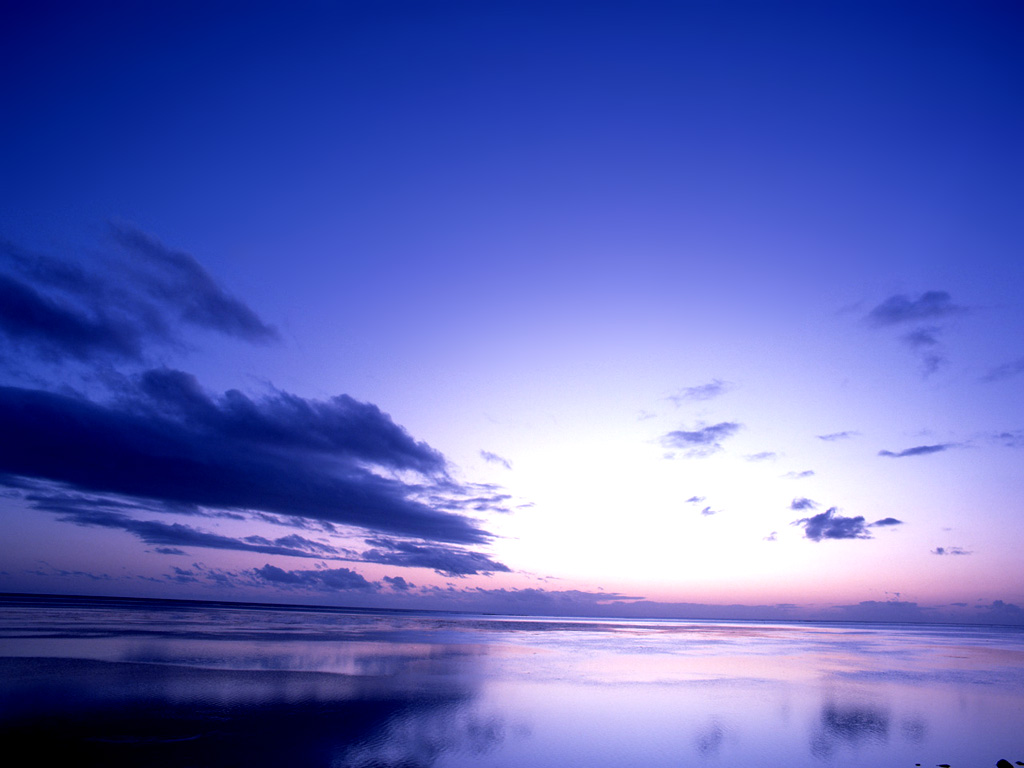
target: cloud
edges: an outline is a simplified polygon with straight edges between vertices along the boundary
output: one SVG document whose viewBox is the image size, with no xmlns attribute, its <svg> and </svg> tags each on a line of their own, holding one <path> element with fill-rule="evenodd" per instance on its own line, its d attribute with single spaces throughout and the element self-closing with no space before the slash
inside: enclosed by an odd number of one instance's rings
<svg viewBox="0 0 1024 768">
<path fill-rule="evenodd" d="M 981 381 L 988 383 L 1004 380 L 1024 373 L 1024 358 L 1020 358 L 1015 360 L 990 369 L 988 373 L 982 377 Z"/>
<path fill-rule="evenodd" d="M 179 548 L 183 546 L 241 551 L 306 558 L 322 557 L 323 552 L 312 552 L 307 549 L 282 545 L 256 537 L 250 537 L 256 540 L 241 540 L 204 531 L 178 523 L 167 523 L 155 520 L 139 520 L 120 513 L 85 509 L 74 510 L 47 505 L 40 501 L 36 507 L 62 513 L 61 519 L 78 525 L 119 529 L 134 535 L 146 543 L 160 545 L 178 550 L 172 554 L 183 554 Z"/>
<path fill-rule="evenodd" d="M 777 541 L 777 537 L 778 533 L 777 531 L 773 531 L 767 536 L 763 537 L 764 542 L 765 541 L 773 542 Z"/>
<path fill-rule="evenodd" d="M 719 379 L 715 379 L 706 384 L 684 388 L 675 394 L 668 397 L 676 406 L 680 406 L 683 402 L 690 401 L 705 401 L 719 396 L 729 391 L 733 386 L 729 383 Z"/>
<path fill-rule="evenodd" d="M 833 442 L 848 439 L 860 435 L 860 433 L 856 431 L 843 431 L 841 432 L 831 433 L 823 435 L 817 435 L 818 439 L 829 442 Z"/>
<path fill-rule="evenodd" d="M 744 457 L 747 461 L 756 462 L 774 460 L 778 457 L 775 452 L 767 451 L 745 455 Z"/>
<path fill-rule="evenodd" d="M 690 498 L 686 499 L 686 503 L 690 503 L 697 504 L 703 502 L 706 498 L 702 496 L 691 496 Z"/>
<path fill-rule="evenodd" d="M 498 464 L 502 466 L 506 469 L 512 469 L 511 463 L 506 459 L 492 452 L 481 450 L 480 455 L 486 462 Z"/>
<path fill-rule="evenodd" d="M 721 441 L 733 435 L 741 429 L 741 425 L 735 422 L 723 422 L 707 426 L 701 426 L 693 430 L 679 430 L 667 433 L 661 439 L 662 445 L 672 448 L 687 449 L 687 456 L 705 456 L 722 449 Z"/>
<path fill-rule="evenodd" d="M 873 527 L 887 527 L 892 526 L 904 524 L 902 523 L 904 522 L 892 517 L 888 517 L 876 521 L 870 524 Z"/>
<path fill-rule="evenodd" d="M 793 499 L 790 505 L 790 509 L 797 511 L 816 508 L 818 504 L 809 498 L 799 497 Z"/>
<path fill-rule="evenodd" d="M 1024 430 L 1015 430 L 1011 431 L 1006 431 L 993 435 L 993 438 L 1008 447 L 1015 448 L 1024 446 Z"/>
<path fill-rule="evenodd" d="M 157 345 L 182 346 L 181 326 L 195 326 L 258 344 L 278 340 L 277 332 L 244 303 L 225 292 L 191 255 L 166 248 L 152 237 L 129 227 L 112 227 L 112 237 L 122 250 L 122 255 L 105 252 L 91 257 L 88 271 L 73 262 L 26 251 L 9 242 L 0 242 L 0 337 L 16 347 L 20 355 L 29 354 L 47 360 L 91 360 L 136 361 L 144 359 L 148 348 Z"/>
<path fill-rule="evenodd" d="M 792 471 L 785 473 L 782 477 L 790 479 L 802 479 L 816 475 L 814 470 L 805 470 L 803 471 Z"/>
<path fill-rule="evenodd" d="M 973 553 L 960 547 L 953 546 L 955 547 L 937 547 L 931 551 L 932 554 L 939 555 L 969 555 Z"/>
<path fill-rule="evenodd" d="M 36 347 L 43 357 L 70 357 L 82 360 L 99 354 L 125 358 L 140 358 L 142 353 L 141 335 L 138 329 L 122 318 L 99 309 L 84 311 L 61 301 L 44 296 L 29 285 L 11 277 L 0 274 L 0 331 L 10 340 L 16 343 L 27 343 Z"/>
<path fill-rule="evenodd" d="M 252 573 L 260 579 L 279 587 L 300 587 L 330 592 L 343 591 L 373 591 L 378 588 L 358 573 L 347 568 L 311 570 L 293 570 L 287 571 L 270 564 L 265 564 L 262 568 L 253 569 Z"/>
<path fill-rule="evenodd" d="M 717 514 L 717 510 L 710 509 L 710 506 L 706 506 L 701 510 L 700 514 L 704 516 L 712 516 Z"/>
<path fill-rule="evenodd" d="M 1019 624 L 1024 623 L 1024 609 L 1017 605 L 1012 603 L 1007 603 L 1002 600 L 995 600 L 989 605 L 978 605 L 977 609 L 984 612 L 985 620 L 1003 623 Z"/>
<path fill-rule="evenodd" d="M 416 543 L 381 537 L 365 541 L 372 548 L 362 553 L 361 557 L 362 561 L 397 566 L 430 568 L 442 575 L 453 577 L 498 572 L 511 572 L 508 567 L 479 553 L 448 546 Z"/>
<path fill-rule="evenodd" d="M 915 299 L 902 294 L 891 296 L 875 307 L 867 314 L 867 321 L 876 326 L 890 326 L 930 319 L 947 317 L 967 312 L 966 308 L 953 303 L 950 294 L 945 291 L 927 291 Z"/>
<path fill-rule="evenodd" d="M 952 443 L 944 444 L 924 445 L 908 448 L 898 452 L 894 452 L 887 450 L 880 450 L 878 453 L 879 456 L 898 458 L 931 454 L 941 452 L 956 446 Z"/>
<path fill-rule="evenodd" d="M 342 396 L 318 402 L 276 391 L 257 401 L 233 390 L 216 399 L 203 393 L 189 375 L 163 369 L 143 374 L 134 390 L 122 392 L 118 403 L 104 404 L 39 390 L 0 387 L 0 420 L 6 436 L 0 443 L 0 474 L 53 481 L 78 490 L 226 510 L 254 510 L 356 527 L 375 532 L 465 544 L 485 542 L 490 536 L 469 518 L 425 504 L 414 496 L 424 489 L 372 471 L 419 473 L 427 478 L 444 470 L 444 458 L 424 443 L 417 442 L 376 407 Z"/>
<path fill-rule="evenodd" d="M 820 541 L 824 539 L 872 539 L 863 516 L 851 517 L 840 516 L 836 507 L 833 507 L 815 516 L 794 521 L 792 525 L 804 527 L 804 537 L 814 541 Z"/>
<path fill-rule="evenodd" d="M 264 343 L 279 338 L 276 330 L 262 321 L 254 311 L 241 301 L 224 291 L 194 257 L 184 252 L 169 249 L 156 239 L 134 228 L 114 225 L 111 229 L 114 240 L 122 246 L 129 256 L 130 273 L 136 278 L 137 285 L 159 303 L 174 310 L 183 321 L 252 342 Z"/>
<path fill-rule="evenodd" d="M 413 588 L 415 585 L 407 581 L 401 576 L 396 577 L 384 576 L 383 581 L 394 590 L 402 592 L 405 592 Z"/>
</svg>

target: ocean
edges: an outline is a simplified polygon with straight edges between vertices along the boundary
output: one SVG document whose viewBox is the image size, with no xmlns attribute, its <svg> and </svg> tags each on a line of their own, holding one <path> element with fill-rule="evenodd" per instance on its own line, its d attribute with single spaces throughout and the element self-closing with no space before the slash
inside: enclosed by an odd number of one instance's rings
<svg viewBox="0 0 1024 768">
<path fill-rule="evenodd" d="M 0 596 L 0 733 L 8 755 L 31 754 L 30 764 L 68 766 L 264 766 L 356 768 L 565 768 L 725 766 L 951 766 L 957 768 L 995 766 L 1000 758 L 1024 766 L 1024 630 L 1018 627 L 545 618 L 122 599 Z"/>
</svg>

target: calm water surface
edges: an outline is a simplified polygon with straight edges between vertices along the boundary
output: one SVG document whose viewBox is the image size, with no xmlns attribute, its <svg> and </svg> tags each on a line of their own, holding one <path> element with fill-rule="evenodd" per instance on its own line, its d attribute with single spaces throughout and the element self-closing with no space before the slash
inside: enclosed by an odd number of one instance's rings
<svg viewBox="0 0 1024 768">
<path fill-rule="evenodd" d="M 890 625 L 549 619 L 352 611 L 140 601 L 0 598 L 0 733 L 7 750 L 29 749 L 34 763 L 109 766 L 247 766 L 424 767 L 787 766 L 994 766 L 999 758 L 1024 761 L 1024 631 L 1018 628 Z"/>
</svg>

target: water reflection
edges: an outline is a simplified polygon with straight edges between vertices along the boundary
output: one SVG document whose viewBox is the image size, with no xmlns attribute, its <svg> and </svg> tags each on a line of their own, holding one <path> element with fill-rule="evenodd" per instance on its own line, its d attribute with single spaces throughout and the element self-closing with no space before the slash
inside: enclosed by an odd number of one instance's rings
<svg viewBox="0 0 1024 768">
<path fill-rule="evenodd" d="M 827 757 L 833 755 L 839 747 L 844 745 L 856 748 L 866 742 L 876 742 L 883 745 L 889 738 L 890 716 L 885 710 L 865 705 L 845 705 L 829 702 L 822 707 L 819 726 L 812 735 L 811 750 L 816 757 Z"/>
<path fill-rule="evenodd" d="M 85 603 L 6 605 L 0 597 L 0 734 L 9 750 L 26 750 L 36 762 L 90 766 L 277 766 L 349 768 L 515 768 L 644 766 L 785 765 L 790 768 L 848 765 L 993 764 L 1001 757 L 1024 758 L 1017 721 L 1024 701 L 1024 633 L 1014 630 L 681 622 L 546 620 L 224 606 Z"/>
<path fill-rule="evenodd" d="M 384 679 L 300 672 L 245 672 L 163 665 L 57 659 L 6 659 L 0 665 L 3 684 L 0 700 L 0 737 L 14 753 L 30 754 L 37 763 L 107 766 L 243 765 L 248 766 L 362 766 L 379 765 L 432 766 L 447 749 L 478 755 L 493 749 L 505 737 L 502 721 L 495 715 L 481 716 L 473 708 L 475 689 L 440 672 L 429 685 L 395 685 Z M 429 663 L 419 672 L 432 677 Z"/>
</svg>

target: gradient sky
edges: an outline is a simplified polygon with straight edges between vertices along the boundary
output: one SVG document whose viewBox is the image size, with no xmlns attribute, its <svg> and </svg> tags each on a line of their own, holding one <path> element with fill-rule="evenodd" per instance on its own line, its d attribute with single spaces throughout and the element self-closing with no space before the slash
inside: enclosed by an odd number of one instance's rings
<svg viewBox="0 0 1024 768">
<path fill-rule="evenodd" d="M 1021 544 L 1024 540 L 1024 8 L 1016 2 L 389 2 L 5 3 L 0 45 L 0 590 L 575 614 L 889 619 L 1024 622 Z"/>
</svg>

